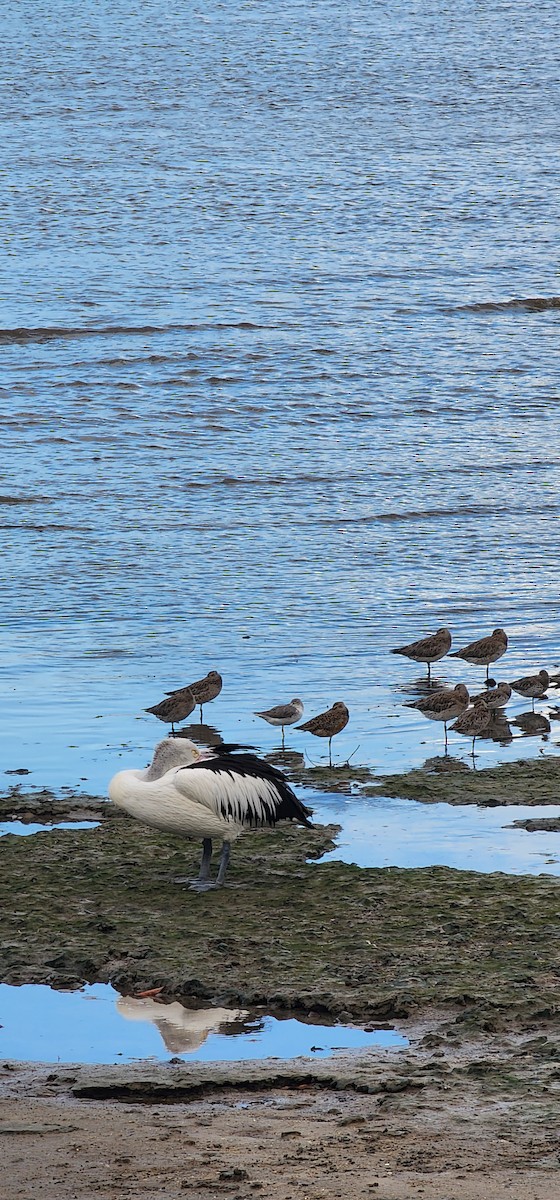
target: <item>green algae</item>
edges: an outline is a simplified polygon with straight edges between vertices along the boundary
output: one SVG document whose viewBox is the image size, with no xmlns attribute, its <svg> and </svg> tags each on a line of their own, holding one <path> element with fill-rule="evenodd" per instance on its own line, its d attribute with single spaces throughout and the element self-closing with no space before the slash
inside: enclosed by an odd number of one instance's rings
<svg viewBox="0 0 560 1200">
<path fill-rule="evenodd" d="M 517 877 L 461 872 L 442 867 L 419 869 L 363 869 L 337 862 L 317 864 L 305 861 L 331 848 L 335 826 L 304 830 L 288 825 L 248 835 L 235 845 L 227 888 L 199 896 L 172 882 L 173 876 L 197 873 L 199 846 L 155 832 L 109 809 L 97 830 L 56 830 L 24 839 L 12 836 L 2 839 L 4 935 L 0 956 L 0 978 L 7 983 L 33 982 L 72 987 L 86 981 L 107 981 L 124 990 L 162 986 L 166 996 L 274 1007 L 363 1020 L 402 1017 L 433 1007 L 452 1006 L 489 1029 L 514 1020 L 543 1020 L 557 1011 L 560 970 L 560 884 L 549 877 Z"/>
</svg>

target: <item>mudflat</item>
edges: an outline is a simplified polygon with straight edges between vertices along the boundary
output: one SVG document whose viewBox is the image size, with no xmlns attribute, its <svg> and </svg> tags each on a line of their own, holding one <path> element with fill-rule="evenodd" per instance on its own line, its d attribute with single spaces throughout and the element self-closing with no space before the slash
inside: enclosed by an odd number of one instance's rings
<svg viewBox="0 0 560 1200">
<path fill-rule="evenodd" d="M 432 1200 L 556 1196 L 559 1160 L 555 1130 L 560 1092 L 559 982 L 560 978 L 560 889 L 556 878 L 453 871 L 442 866 L 415 870 L 361 869 L 341 863 L 312 861 L 333 845 L 335 826 L 303 830 L 288 826 L 245 836 L 235 847 L 227 888 L 197 896 L 172 881 L 197 867 L 198 847 L 145 828 L 97 798 L 57 797 L 14 789 L 0 803 L 2 819 L 62 820 L 80 817 L 100 821 L 97 829 L 53 831 L 2 840 L 4 935 L 0 958 L 0 978 L 7 983 L 46 983 L 65 988 L 107 981 L 125 993 L 161 986 L 162 999 L 267 1006 L 316 1019 L 396 1024 L 410 1039 L 410 1047 L 280 1063 L 45 1067 L 6 1063 L 0 1072 L 2 1147 L 7 1200 L 17 1196 L 201 1196 L 369 1196 L 395 1200 L 417 1194 Z M 518 802 L 510 767 L 471 774 L 493 776 L 481 786 Z M 557 803 L 557 770 L 548 776 L 533 765 L 535 802 Z M 523 804 L 531 793 L 530 772 L 519 766 Z M 458 775 L 434 772 L 432 777 L 458 787 Z"/>
</svg>

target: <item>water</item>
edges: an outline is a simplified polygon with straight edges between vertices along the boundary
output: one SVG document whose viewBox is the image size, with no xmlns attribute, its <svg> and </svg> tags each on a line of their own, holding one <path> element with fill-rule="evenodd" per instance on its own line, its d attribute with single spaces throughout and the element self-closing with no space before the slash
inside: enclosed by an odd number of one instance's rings
<svg viewBox="0 0 560 1200">
<path fill-rule="evenodd" d="M 61 822 L 48 825 L 17 821 L 0 822 L 0 838 L 9 834 L 20 836 L 29 836 L 37 833 L 60 829 L 69 829 L 73 830 L 86 829 L 91 829 L 97 826 L 98 822 Z"/>
<path fill-rule="evenodd" d="M 224 692 L 206 713 L 228 740 L 250 740 L 266 751 L 277 738 L 251 712 L 300 694 L 308 715 L 344 698 L 352 721 L 335 743 L 336 755 L 382 768 L 418 764 L 433 752 L 438 731 L 399 706 L 420 672 L 389 648 L 448 623 L 458 645 L 501 624 L 512 640 L 497 679 L 557 663 L 557 547 L 560 423 L 555 361 L 560 313 L 557 304 L 511 304 L 512 299 L 558 297 L 557 236 L 552 217 L 560 172 L 555 4 L 491 1 L 482 10 L 460 0 L 435 6 L 248 1 L 209 5 L 57 4 L 25 0 L 5 13 L 0 107 L 3 131 L 1 357 L 3 592 L 1 721 L 4 769 L 28 767 L 32 783 L 100 789 L 121 765 L 143 765 L 164 728 L 141 711 L 173 687 L 218 667 L 224 676 Z M 559 749 L 555 723 L 545 741 L 516 737 L 509 746 L 481 742 L 482 762 Z M 438 677 L 476 687 L 484 672 L 447 660 Z M 289 742 L 319 759 L 326 746 L 293 731 Z"/>
<path fill-rule="evenodd" d="M 140 1060 L 167 1061 L 172 1057 L 187 1061 L 238 1061 L 271 1057 L 287 1059 L 302 1056 L 324 1058 L 335 1051 L 408 1045 L 407 1039 L 393 1029 L 367 1031 L 354 1026 L 324 1026 L 286 1017 L 282 1019 L 262 1013 L 255 1015 L 239 1009 L 211 1008 L 191 1010 L 176 1002 L 164 1004 L 154 1000 L 122 997 L 109 985 L 94 984 L 76 992 L 61 992 L 42 985 L 9 986 L 0 984 L 0 1053 L 4 1058 L 40 1062 L 128 1063 Z"/>
<path fill-rule="evenodd" d="M 529 818 L 560 817 L 560 808 L 552 805 L 515 805 L 493 808 L 478 808 L 474 806 L 450 806 L 443 803 L 424 804 L 409 800 L 380 797 L 362 799 L 329 796 L 320 798 L 314 805 L 315 818 L 326 823 L 335 822 L 343 827 L 335 849 L 324 855 L 318 862 L 334 860 L 357 864 L 363 867 L 391 867 L 419 868 L 440 865 L 462 870 L 471 870 L 485 873 L 499 871 L 511 874 L 543 874 L 560 875 L 559 836 L 557 831 L 529 832 L 522 828 L 511 828 L 513 822 Z"/>
</svg>

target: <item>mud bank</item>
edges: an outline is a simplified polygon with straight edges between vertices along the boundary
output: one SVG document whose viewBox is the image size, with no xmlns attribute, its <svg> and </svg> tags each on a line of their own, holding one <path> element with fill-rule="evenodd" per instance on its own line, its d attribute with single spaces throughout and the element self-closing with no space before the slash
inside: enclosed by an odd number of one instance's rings
<svg viewBox="0 0 560 1200">
<path fill-rule="evenodd" d="M 200 848 L 148 829 L 100 803 L 98 828 L 91 830 L 54 830 L 25 839 L 9 835 L 3 839 L 2 906 L 6 915 L 0 961 L 0 981 L 8 983 L 41 983 L 74 988 L 85 982 L 111 982 L 121 992 L 163 986 L 163 997 L 315 1013 L 346 1021 L 404 1018 L 442 1004 L 461 1014 L 463 1028 L 502 1029 L 516 1021 L 524 1024 L 551 1019 L 557 1011 L 560 964 L 560 886 L 553 878 L 478 874 L 439 867 L 420 869 L 362 869 L 334 861 L 318 865 L 305 861 L 331 848 L 336 826 L 303 830 L 289 826 L 246 836 L 235 846 L 228 886 L 221 891 L 197 896 L 173 882 L 173 877 L 195 872 Z"/>
<path fill-rule="evenodd" d="M 360 1053 L 328 1063 L 248 1064 L 225 1067 L 207 1065 L 203 1072 L 185 1065 L 47 1069 L 10 1064 L 0 1072 L 0 1126 L 7 1200 L 34 1193 L 48 1182 L 58 1200 L 73 1200 L 77 1196 L 147 1196 L 158 1192 L 171 1199 L 190 1194 L 204 1200 L 227 1195 L 243 1200 L 259 1194 L 273 1200 L 379 1196 L 379 1200 L 408 1200 L 417 1194 L 425 1200 L 535 1200 L 556 1200 L 558 1184 L 557 1105 L 560 1046 L 554 1037 L 479 1036 L 466 1045 L 456 1041 L 453 1028 L 430 1013 L 436 1032 L 417 1031 L 417 1044 L 412 1052 Z"/>
</svg>

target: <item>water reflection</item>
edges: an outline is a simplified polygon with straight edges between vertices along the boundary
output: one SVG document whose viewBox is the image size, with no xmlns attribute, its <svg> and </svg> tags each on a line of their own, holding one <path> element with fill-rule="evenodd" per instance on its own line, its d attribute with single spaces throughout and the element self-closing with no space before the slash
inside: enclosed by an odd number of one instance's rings
<svg viewBox="0 0 560 1200">
<path fill-rule="evenodd" d="M 175 736 L 189 739 L 210 747 L 217 747 L 223 744 L 224 740 L 220 731 L 215 726 L 200 722 L 183 726 L 175 732 Z"/>
<path fill-rule="evenodd" d="M 286 771 L 297 771 L 305 768 L 305 758 L 304 754 L 298 751 L 279 748 L 263 755 L 263 759 L 272 765 L 280 768 Z"/>
<path fill-rule="evenodd" d="M 547 736 L 551 730 L 551 725 L 549 719 L 542 714 L 529 710 L 517 715 L 513 722 L 513 724 L 520 728 L 524 737 L 541 736 L 543 741 L 547 741 Z"/>
<path fill-rule="evenodd" d="M 131 1021 L 152 1022 L 158 1030 L 166 1048 L 171 1054 L 182 1054 L 197 1050 L 206 1040 L 211 1032 L 231 1035 L 247 1033 L 246 1019 L 248 1014 L 245 1010 L 220 1008 L 188 1009 L 178 1002 L 167 1003 L 150 998 L 138 998 L 125 995 L 117 1000 L 116 1007 L 120 1015 Z M 252 1028 L 263 1028 L 261 1022 Z"/>
</svg>

